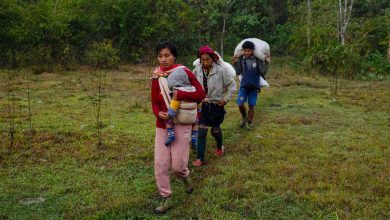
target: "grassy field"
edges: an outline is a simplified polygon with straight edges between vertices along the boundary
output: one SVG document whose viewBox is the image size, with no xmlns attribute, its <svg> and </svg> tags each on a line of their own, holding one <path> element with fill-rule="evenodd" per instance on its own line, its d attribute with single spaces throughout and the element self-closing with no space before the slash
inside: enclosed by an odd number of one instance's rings
<svg viewBox="0 0 390 220">
<path fill-rule="evenodd" d="M 161 218 L 153 214 L 153 209 L 159 202 L 153 174 L 153 148 L 155 119 L 151 112 L 149 96 L 149 78 L 150 67 L 123 67 L 119 70 L 103 73 L 101 100 L 98 96 L 99 73 L 86 69 L 75 72 L 47 73 L 27 76 L 25 71 L 20 71 L 15 79 L 11 81 L 5 70 L 1 72 L 0 93 L 0 116 L 1 136 L 0 159 L 0 219 L 228 219 L 390 219 L 390 209 L 390 80 L 368 81 L 340 80 L 338 96 L 331 102 L 332 81 L 316 75 L 298 74 L 280 62 L 272 66 L 268 78 L 271 88 L 262 91 L 255 118 L 255 129 L 250 131 L 238 128 L 239 112 L 233 101 L 227 105 L 227 115 L 223 127 L 226 155 L 217 159 L 213 154 L 215 143 L 209 136 L 206 156 L 209 164 L 199 168 L 190 167 L 196 188 L 192 195 L 187 195 L 184 191 L 182 181 L 172 179 L 174 208 Z M 102 146 L 98 146 L 96 114 L 100 99 L 101 105 Z M 27 94 L 30 90 L 31 122 L 33 128 L 30 132 Z M 9 130 L 12 123 L 15 130 L 14 143 L 10 146 Z M 196 156 L 191 154 L 191 162 Z"/>
</svg>

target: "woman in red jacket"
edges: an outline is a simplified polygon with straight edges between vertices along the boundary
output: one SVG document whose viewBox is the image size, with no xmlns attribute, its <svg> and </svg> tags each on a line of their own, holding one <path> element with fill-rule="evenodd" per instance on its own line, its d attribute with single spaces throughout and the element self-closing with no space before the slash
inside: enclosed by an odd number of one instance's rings
<svg viewBox="0 0 390 220">
<path fill-rule="evenodd" d="M 190 194 L 193 190 L 193 185 L 189 175 L 188 163 L 189 157 L 189 144 L 191 136 L 192 125 L 175 125 L 174 129 L 176 140 L 167 147 L 164 143 L 167 137 L 165 121 L 169 117 L 167 113 L 168 110 L 161 92 L 158 80 L 159 77 L 166 77 L 175 70 L 182 69 L 187 73 L 191 85 L 196 88 L 196 92 L 188 92 L 177 90 L 173 93 L 173 98 L 179 101 L 196 102 L 201 102 L 206 96 L 205 92 L 193 73 L 186 67 L 180 64 L 176 64 L 177 50 L 175 45 L 170 42 L 162 42 L 156 46 L 157 58 L 160 66 L 154 70 L 152 80 L 151 97 L 153 112 L 156 117 L 156 130 L 155 141 L 154 164 L 154 169 L 157 187 L 162 199 L 162 203 L 154 210 L 158 214 L 164 214 L 171 206 L 171 194 L 169 170 L 172 169 L 176 175 L 183 180 L 186 192 Z"/>
</svg>

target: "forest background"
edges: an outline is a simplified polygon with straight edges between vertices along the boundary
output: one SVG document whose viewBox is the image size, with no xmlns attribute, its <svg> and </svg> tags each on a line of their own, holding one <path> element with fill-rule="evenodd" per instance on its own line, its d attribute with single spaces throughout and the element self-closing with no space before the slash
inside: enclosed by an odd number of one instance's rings
<svg viewBox="0 0 390 220">
<path fill-rule="evenodd" d="M 81 64 L 95 64 L 100 61 L 103 66 L 114 67 L 124 63 L 148 62 L 155 54 L 154 49 L 156 42 L 163 40 L 172 40 L 177 43 L 182 61 L 186 63 L 195 58 L 197 49 L 201 45 L 208 44 L 221 53 L 231 56 L 235 47 L 240 40 L 249 37 L 257 37 L 270 43 L 273 56 L 288 56 L 293 58 L 294 63 L 303 67 L 315 68 L 326 74 L 337 72 L 348 77 L 382 77 L 390 72 L 388 52 L 390 45 L 389 35 L 390 19 L 389 2 L 385 0 L 338 0 L 303 1 L 269 0 L 170 0 L 166 1 L 156 0 L 68 0 L 22 1 L 0 0 L 0 50 L 3 54 L 0 58 L 0 66 L 7 67 L 32 66 L 35 73 L 65 69 L 75 69 Z"/>
</svg>

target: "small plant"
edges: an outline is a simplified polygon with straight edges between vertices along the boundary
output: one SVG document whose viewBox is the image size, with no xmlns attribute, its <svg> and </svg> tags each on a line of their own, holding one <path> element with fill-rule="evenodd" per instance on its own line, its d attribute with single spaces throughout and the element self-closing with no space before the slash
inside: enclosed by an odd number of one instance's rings
<svg viewBox="0 0 390 220">
<path fill-rule="evenodd" d="M 29 79 L 30 80 L 29 74 L 30 76 L 29 69 L 27 69 L 26 72 L 26 78 L 27 88 L 26 93 L 27 91 L 27 96 L 28 118 L 28 122 L 29 128 L 28 135 L 30 141 L 33 133 L 32 113 L 31 110 L 31 91 Z"/>
<path fill-rule="evenodd" d="M 9 128 L 10 148 L 11 149 L 13 149 L 15 140 L 15 130 L 16 104 L 15 89 L 17 74 L 16 72 L 12 70 L 8 72 L 8 88 L 7 92 L 8 104 L 8 112 Z"/>
<path fill-rule="evenodd" d="M 96 110 L 97 110 L 96 115 L 96 123 L 98 135 L 98 146 L 102 146 L 102 133 L 101 131 L 103 126 L 102 125 L 101 116 L 102 98 L 103 87 L 102 84 L 102 75 L 103 75 L 102 71 L 99 71 L 98 78 L 98 91 L 97 96 L 95 100 Z"/>
<path fill-rule="evenodd" d="M 102 119 L 103 105 L 103 100 L 107 97 L 104 93 L 105 90 L 107 85 L 106 80 L 107 72 L 103 70 L 99 70 L 90 73 L 91 79 L 91 83 L 93 88 L 97 88 L 89 96 L 90 100 L 92 100 L 92 103 L 94 111 L 93 115 L 94 115 L 93 121 L 92 123 L 96 126 L 92 126 L 96 129 L 97 144 L 100 148 L 103 144 L 102 129 L 105 127 Z"/>
<path fill-rule="evenodd" d="M 103 123 L 102 122 L 102 104 L 103 94 L 105 87 L 106 76 L 107 74 L 105 69 L 110 68 L 117 68 L 119 64 L 118 50 L 112 47 L 112 44 L 110 40 L 105 40 L 101 42 L 93 42 L 91 51 L 87 55 L 87 59 L 89 63 L 93 65 L 99 69 L 97 75 L 96 73 L 97 79 L 97 92 L 96 96 L 94 100 L 94 105 L 96 108 L 96 125 L 98 140 L 98 145 L 99 147 L 103 145 L 102 134 Z"/>
</svg>

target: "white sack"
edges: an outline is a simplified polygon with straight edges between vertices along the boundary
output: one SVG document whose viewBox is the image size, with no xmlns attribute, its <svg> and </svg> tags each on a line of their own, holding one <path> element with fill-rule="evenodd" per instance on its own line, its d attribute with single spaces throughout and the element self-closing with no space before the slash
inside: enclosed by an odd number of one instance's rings
<svg viewBox="0 0 390 220">
<path fill-rule="evenodd" d="M 227 70 L 228 73 L 234 78 L 236 76 L 236 72 L 234 68 L 230 63 L 223 61 L 223 65 Z"/>
<path fill-rule="evenodd" d="M 193 66 L 196 67 L 199 65 L 200 65 L 200 59 L 199 58 L 197 59 L 193 62 Z"/>
<path fill-rule="evenodd" d="M 234 56 L 238 58 L 239 57 L 243 55 L 242 46 L 245 41 L 250 41 L 255 44 L 254 52 L 254 56 L 263 61 L 268 57 L 267 60 L 269 63 L 270 59 L 270 48 L 268 43 L 262 40 L 255 38 L 249 38 L 242 40 L 236 47 L 234 52 Z"/>
<path fill-rule="evenodd" d="M 264 88 L 262 87 L 266 88 L 270 87 L 267 81 L 261 76 L 260 77 L 260 88 Z"/>
<path fill-rule="evenodd" d="M 236 72 L 234 68 L 230 63 L 223 61 L 222 57 L 216 52 L 215 52 L 218 56 L 219 57 L 218 62 L 218 64 L 222 65 L 233 78 L 236 76 Z M 193 63 L 193 66 L 196 67 L 199 65 L 201 65 L 200 60 L 200 58 L 196 59 Z"/>
<path fill-rule="evenodd" d="M 270 86 L 266 80 L 261 76 L 260 77 L 259 81 L 260 83 L 260 88 L 266 88 L 270 87 Z M 238 76 L 239 80 L 240 82 L 242 78 L 242 77 L 241 75 Z"/>
</svg>

